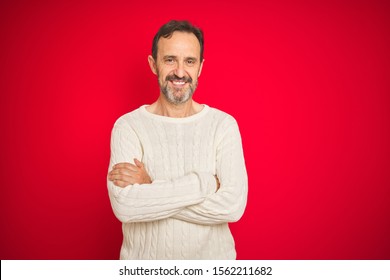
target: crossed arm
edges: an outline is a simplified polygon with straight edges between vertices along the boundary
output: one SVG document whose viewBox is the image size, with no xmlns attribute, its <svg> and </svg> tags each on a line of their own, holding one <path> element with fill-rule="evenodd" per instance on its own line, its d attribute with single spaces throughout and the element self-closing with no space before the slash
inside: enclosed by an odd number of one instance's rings
<svg viewBox="0 0 390 280">
<path fill-rule="evenodd" d="M 117 186 L 122 188 L 126 187 L 130 185 L 139 184 L 151 184 L 152 180 L 146 170 L 144 164 L 137 159 L 133 159 L 135 164 L 127 163 L 127 162 L 115 164 L 112 169 L 108 174 L 108 179 L 113 182 L 113 184 Z M 218 191 L 220 184 L 218 177 L 214 174 L 216 181 L 216 191 Z"/>
<path fill-rule="evenodd" d="M 228 127 L 223 140 L 216 150 L 216 166 L 217 174 L 205 172 L 193 172 L 170 181 L 152 181 L 143 163 L 138 160 L 142 157 L 142 149 L 139 145 L 139 141 L 129 128 L 119 125 L 114 128 L 112 137 L 110 171 L 107 176 L 110 199 L 114 212 L 121 222 L 139 222 L 152 221 L 169 217 L 199 224 L 214 224 L 237 221 L 242 215 L 246 206 L 247 190 L 247 177 L 243 155 L 240 135 L 236 123 Z M 134 159 L 134 164 L 129 162 Z"/>
</svg>

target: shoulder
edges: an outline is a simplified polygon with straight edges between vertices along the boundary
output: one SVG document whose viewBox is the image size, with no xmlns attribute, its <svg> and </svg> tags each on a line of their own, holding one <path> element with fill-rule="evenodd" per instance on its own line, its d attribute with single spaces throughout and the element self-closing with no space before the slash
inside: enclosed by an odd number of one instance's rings
<svg viewBox="0 0 390 280">
<path fill-rule="evenodd" d="M 241 136 L 240 137 L 240 132 L 238 124 L 235 118 L 230 114 L 218 109 L 210 107 L 209 118 L 209 122 L 215 129 L 215 135 L 216 143 L 221 143 L 227 139 L 235 139 L 239 140 Z"/>
<path fill-rule="evenodd" d="M 136 109 L 121 116 L 115 121 L 114 126 L 115 127 L 132 127 L 133 125 L 142 121 L 141 114 L 141 110 L 144 105 Z"/>
<path fill-rule="evenodd" d="M 216 108 L 210 107 L 210 118 L 214 119 L 218 124 L 218 126 L 226 127 L 227 126 L 238 126 L 236 119 L 230 114 Z"/>
</svg>

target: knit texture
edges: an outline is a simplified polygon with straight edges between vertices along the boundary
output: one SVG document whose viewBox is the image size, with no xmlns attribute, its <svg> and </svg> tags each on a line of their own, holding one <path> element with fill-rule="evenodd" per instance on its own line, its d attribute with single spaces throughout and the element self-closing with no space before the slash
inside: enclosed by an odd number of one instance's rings
<svg viewBox="0 0 390 280">
<path fill-rule="evenodd" d="M 108 190 L 113 212 L 123 225 L 123 242 L 119 259 L 236 259 L 236 254 L 234 240 L 227 223 L 239 220 L 245 210 L 247 195 L 247 176 L 239 130 L 234 117 L 206 105 L 199 113 L 186 118 L 173 118 L 161 116 L 148 112 L 145 105 L 136 110 L 124 115 L 117 120 L 112 130 L 111 143 L 111 155 L 109 169 L 115 164 L 122 162 L 134 163 L 134 158 L 142 161 L 153 182 L 149 184 L 136 184 L 121 188 L 108 181 Z M 215 174 L 221 183 L 217 192 Z"/>
</svg>

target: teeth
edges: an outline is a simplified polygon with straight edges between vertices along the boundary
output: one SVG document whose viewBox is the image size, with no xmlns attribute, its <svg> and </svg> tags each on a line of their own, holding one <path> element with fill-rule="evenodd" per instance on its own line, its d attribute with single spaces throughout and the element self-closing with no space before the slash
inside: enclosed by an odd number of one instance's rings
<svg viewBox="0 0 390 280">
<path fill-rule="evenodd" d="M 181 85 L 185 84 L 185 82 L 183 81 L 173 81 L 174 84 Z"/>
</svg>

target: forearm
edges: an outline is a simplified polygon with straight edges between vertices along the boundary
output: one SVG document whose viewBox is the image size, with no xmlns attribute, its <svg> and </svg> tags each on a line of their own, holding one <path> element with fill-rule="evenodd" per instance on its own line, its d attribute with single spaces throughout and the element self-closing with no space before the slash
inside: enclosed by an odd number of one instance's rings
<svg viewBox="0 0 390 280">
<path fill-rule="evenodd" d="M 186 207 L 200 203 L 205 199 L 207 195 L 215 191 L 215 179 L 211 174 L 205 173 L 198 173 L 194 172 L 185 176 L 169 181 L 154 181 L 153 183 L 140 185 L 138 184 L 130 185 L 124 188 L 115 186 L 113 182 L 108 181 L 109 196 L 114 213 L 119 220 L 123 222 L 143 222 L 163 219 L 174 215 L 180 212 Z"/>
<path fill-rule="evenodd" d="M 205 224 L 203 225 L 216 224 L 230 222 L 235 222 L 239 220 L 244 212 L 247 199 L 247 178 L 245 173 L 242 176 L 233 182 L 222 184 L 218 192 L 208 195 L 203 201 L 195 205 L 188 206 L 173 216 L 174 218 L 197 224 Z"/>
</svg>

